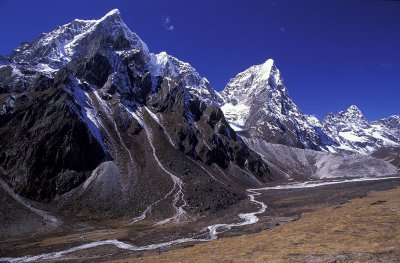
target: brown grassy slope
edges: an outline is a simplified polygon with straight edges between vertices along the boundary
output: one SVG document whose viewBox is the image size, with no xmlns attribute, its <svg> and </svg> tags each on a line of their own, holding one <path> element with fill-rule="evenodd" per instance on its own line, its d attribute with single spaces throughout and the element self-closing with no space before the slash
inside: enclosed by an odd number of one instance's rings
<svg viewBox="0 0 400 263">
<path fill-rule="evenodd" d="M 336 262 L 352 262 L 356 261 L 367 262 L 398 262 L 400 258 L 400 188 L 373 193 L 366 197 L 354 200 L 340 206 L 324 208 L 314 212 L 303 214 L 300 220 L 259 233 L 219 239 L 215 241 L 204 243 L 158 255 L 120 261 L 124 262 Z"/>
</svg>

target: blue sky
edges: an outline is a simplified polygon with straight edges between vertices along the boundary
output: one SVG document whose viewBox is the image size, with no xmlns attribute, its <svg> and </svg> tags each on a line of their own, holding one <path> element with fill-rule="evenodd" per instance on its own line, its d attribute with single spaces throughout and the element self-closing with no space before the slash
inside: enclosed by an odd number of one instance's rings
<svg viewBox="0 0 400 263">
<path fill-rule="evenodd" d="M 368 118 L 372 120 L 400 113 L 400 1 L 352 1 L 252 0 L 241 1 L 227 0 L 204 0 L 114 1 L 53 0 L 29 1 L 1 0 L 0 5 L 1 14 L 0 19 L 0 55 L 6 55 L 21 42 L 35 39 L 40 33 L 51 31 L 54 27 L 68 22 L 75 18 L 88 19 L 99 18 L 113 8 L 119 8 L 127 25 L 146 42 L 152 52 L 166 51 L 180 59 L 191 63 L 203 76 L 207 77 L 215 89 L 221 90 L 229 79 L 252 65 L 262 63 L 269 58 L 273 58 L 283 75 L 286 85 L 293 100 L 305 113 L 315 114 L 321 119 L 326 113 L 340 111 L 352 104 L 358 105 Z"/>
</svg>

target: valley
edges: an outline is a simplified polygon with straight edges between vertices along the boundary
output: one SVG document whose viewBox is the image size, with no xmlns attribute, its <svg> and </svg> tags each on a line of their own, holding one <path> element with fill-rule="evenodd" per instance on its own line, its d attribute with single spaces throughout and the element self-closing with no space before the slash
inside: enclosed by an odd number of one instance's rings
<svg viewBox="0 0 400 263">
<path fill-rule="evenodd" d="M 400 219 L 400 209 L 399 204 L 400 188 L 382 191 L 373 191 L 366 196 L 354 194 L 350 200 L 345 199 L 335 203 L 334 198 L 320 207 L 311 205 L 307 208 L 302 207 L 306 210 L 301 217 L 289 223 L 276 224 L 274 228 L 255 233 L 253 231 L 237 237 L 222 238 L 208 243 L 200 244 L 159 254 L 147 255 L 126 258 L 111 262 L 398 262 L 400 245 L 400 230 L 397 223 Z M 278 201 L 278 205 L 288 207 L 300 200 L 290 195 Z M 313 194 L 309 193 L 309 197 L 319 196 L 317 191 Z M 339 194 L 343 194 L 344 189 L 340 187 Z"/>
<path fill-rule="evenodd" d="M 206 218 L 199 218 L 193 221 L 182 222 L 178 224 L 159 224 L 145 220 L 140 222 L 131 223 L 120 220 L 112 220 L 101 222 L 83 222 L 67 225 L 57 231 L 43 235 L 36 235 L 20 239 L 11 239 L 1 243 L 0 247 L 2 252 L 0 260 L 13 261 L 23 260 L 28 261 L 43 261 L 56 259 L 61 260 L 114 260 L 120 258 L 139 258 L 144 257 L 154 260 L 153 256 L 161 253 L 156 260 L 162 260 L 165 253 L 165 261 L 170 255 L 168 251 L 178 254 L 197 243 L 210 242 L 224 242 L 231 237 L 253 235 L 267 230 L 278 231 L 274 228 L 284 231 L 303 218 L 304 214 L 319 213 L 327 209 L 339 209 L 355 199 L 362 198 L 372 193 L 377 193 L 400 186 L 400 178 L 381 178 L 379 179 L 353 179 L 341 181 L 290 184 L 285 187 L 281 185 L 262 188 L 250 192 L 258 203 L 251 202 L 251 198 L 242 202 L 228 211 L 222 211 Z M 12 254 L 17 258 L 8 258 L 3 256 Z M 212 254 L 217 258 L 225 253 Z M 207 258 L 203 261 L 212 260 L 213 257 Z M 264 241 L 270 242 L 267 235 Z M 240 218 L 237 214 L 247 215 Z M 266 204 L 265 208 L 260 204 Z"/>
</svg>

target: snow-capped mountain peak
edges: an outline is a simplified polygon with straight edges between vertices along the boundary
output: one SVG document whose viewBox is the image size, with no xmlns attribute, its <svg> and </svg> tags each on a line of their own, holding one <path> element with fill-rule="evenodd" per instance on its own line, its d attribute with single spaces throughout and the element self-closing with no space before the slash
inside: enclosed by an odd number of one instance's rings
<svg viewBox="0 0 400 263">
<path fill-rule="evenodd" d="M 320 128 L 322 126 L 316 118 L 303 114 L 289 96 L 288 92 L 283 82 L 281 74 L 273 59 L 269 59 L 262 64 L 253 66 L 240 73 L 234 78 L 231 79 L 221 94 L 225 102 L 221 108 L 232 126 L 238 131 L 244 131 L 252 137 L 261 138 L 267 141 L 285 144 L 292 146 L 304 148 L 321 149 L 321 140 L 328 141 Z"/>
<path fill-rule="evenodd" d="M 105 20 L 104 19 L 111 17 L 119 17 L 117 18 L 121 19 L 121 14 L 119 10 L 120 9 L 115 8 L 117 9 L 114 9 L 110 11 L 101 18 L 101 19 Z"/>
<path fill-rule="evenodd" d="M 314 116 L 304 114 L 291 99 L 284 84 L 279 70 L 271 58 L 262 64 L 253 66 L 240 73 L 236 77 L 231 79 L 221 94 L 225 102 L 221 107 L 228 121 L 238 131 L 242 131 L 245 136 L 262 139 L 268 142 L 283 144 L 290 146 L 335 152 L 341 151 L 356 152 L 364 154 L 370 154 L 382 146 L 400 146 L 400 120 L 396 116 L 374 122 L 369 122 L 360 109 L 355 105 L 351 105 L 347 109 L 336 114 L 331 113 L 326 116 L 322 123 Z"/>
<path fill-rule="evenodd" d="M 355 105 L 351 105 L 347 110 L 343 112 L 343 115 L 349 118 L 355 118 L 361 120 L 366 120 L 366 119 L 364 115 L 360 109 Z"/>
<path fill-rule="evenodd" d="M 400 115 L 392 115 L 387 118 L 381 119 L 372 123 L 374 125 L 380 124 L 385 125 L 385 126 L 398 132 L 400 139 Z"/>
<path fill-rule="evenodd" d="M 259 69 L 258 74 L 260 79 L 264 79 L 263 78 L 267 80 L 270 78 L 273 68 L 277 68 L 275 66 L 274 60 L 272 59 L 268 59 L 267 61 L 262 64 L 258 67 Z"/>
<path fill-rule="evenodd" d="M 350 105 L 348 109 L 345 111 L 349 112 L 353 112 L 362 113 L 360 109 L 355 105 L 353 104 L 354 105 Z"/>
<path fill-rule="evenodd" d="M 220 96 L 211 86 L 208 80 L 200 75 L 189 63 L 181 61 L 165 52 L 161 52 L 157 54 L 151 54 L 152 67 L 152 71 L 153 75 L 156 75 L 178 80 L 187 91 L 196 96 L 209 105 L 214 104 L 218 105 L 222 103 L 222 100 Z"/>
<path fill-rule="evenodd" d="M 324 120 L 324 127 L 329 131 L 333 128 L 328 126 L 336 126 L 340 125 L 342 128 L 347 127 L 346 130 L 352 130 L 357 131 L 362 129 L 366 129 L 370 128 L 369 122 L 359 108 L 355 105 L 351 105 L 348 109 L 344 111 L 340 111 L 337 115 L 332 114 L 328 114 L 326 118 Z"/>
<path fill-rule="evenodd" d="M 153 73 L 153 74 L 158 75 L 163 75 L 166 73 L 170 75 L 171 76 L 176 76 L 178 75 L 177 68 L 172 62 L 172 56 L 168 55 L 165 51 L 163 51 L 157 54 L 153 54 L 152 58 L 152 62 L 154 66 Z"/>
<path fill-rule="evenodd" d="M 159 76 L 168 81 L 172 80 L 184 89 L 186 95 L 193 94 L 208 105 L 214 104 L 220 106 L 231 125 L 236 131 L 243 131 L 243 134 L 268 141 L 296 147 L 330 151 L 343 150 L 369 153 L 382 146 L 398 145 L 400 141 L 399 116 L 394 116 L 374 122 L 369 122 L 357 106 L 351 105 L 347 110 L 334 114 L 329 114 L 322 123 L 317 118 L 303 113 L 291 99 L 285 86 L 280 72 L 273 59 L 268 59 L 261 64 L 252 66 L 232 78 L 220 94 L 213 89 L 207 79 L 199 74 L 189 63 L 181 61 L 165 52 L 157 54 L 150 53 L 147 46 L 123 21 L 119 9 L 114 9 L 98 20 L 86 20 L 76 19 L 69 23 L 56 28 L 51 32 L 42 35 L 32 42 L 22 44 L 6 58 L 0 57 L 0 68 L 4 90 L 11 92 L 23 92 L 36 87 L 35 81 L 41 75 L 53 80 L 57 72 L 64 68 L 76 75 L 84 83 L 102 88 L 111 93 L 117 91 L 124 96 L 138 97 L 142 99 L 150 92 L 154 92 Z M 144 90 L 140 84 L 151 75 L 151 83 L 148 90 Z"/>
<path fill-rule="evenodd" d="M 104 73 L 108 79 L 102 78 L 98 81 L 85 80 L 101 88 L 107 80 L 107 87 L 113 87 L 124 93 L 135 92 L 140 92 L 134 82 L 133 78 L 140 78 L 149 72 L 152 77 L 153 86 L 155 85 L 157 76 L 173 79 L 190 93 L 196 96 L 209 105 L 214 104 L 220 105 L 222 101 L 221 97 L 211 86 L 208 80 L 200 75 L 189 63 L 183 62 L 165 52 L 154 54 L 150 53 L 146 44 L 133 32 L 125 24 L 118 9 L 114 9 L 99 19 L 95 20 L 86 20 L 76 19 L 71 22 L 56 28 L 52 31 L 42 35 L 33 42 L 23 44 L 14 50 L 7 59 L 1 60 L 12 73 L 7 82 L 14 84 L 18 82 L 30 83 L 33 79 L 21 73 L 26 71 L 38 73 L 53 78 L 56 72 L 65 67 L 75 72 L 79 71 L 83 72 L 87 66 L 81 62 L 89 58 L 92 69 L 96 63 L 96 70 L 89 79 L 97 78 Z M 97 70 L 105 71 L 100 74 Z M 129 63 L 135 59 L 135 63 Z"/>
<path fill-rule="evenodd" d="M 337 148 L 343 150 L 367 154 L 371 153 L 383 146 L 399 146 L 400 138 L 400 134 L 396 130 L 388 126 L 384 119 L 379 121 L 369 122 L 359 108 L 352 104 L 347 110 L 341 111 L 335 115 L 331 113 L 326 116 L 322 122 L 324 131 L 338 144 Z"/>
<path fill-rule="evenodd" d="M 240 73 L 229 81 L 225 88 L 221 93 L 226 103 L 230 103 L 235 106 L 239 101 L 243 103 L 249 102 L 256 93 L 260 93 L 260 89 L 263 89 L 263 87 L 268 86 L 275 89 L 282 83 L 280 72 L 277 68 L 273 59 L 268 59 L 262 64 L 256 65 L 251 67 Z M 286 93 L 286 89 L 281 85 L 281 92 Z"/>
<path fill-rule="evenodd" d="M 83 56 L 90 55 L 98 46 L 110 44 L 116 49 L 134 49 L 143 50 L 143 53 L 148 53 L 147 45 L 134 33 L 131 31 L 123 21 L 119 9 L 114 9 L 98 20 L 86 20 L 76 19 L 69 23 L 58 27 L 49 33 L 43 34 L 36 40 L 32 42 L 23 44 L 14 50 L 9 57 L 13 63 L 25 66 L 35 67 L 36 70 L 43 71 L 54 71 L 59 69 L 78 56 Z"/>
<path fill-rule="evenodd" d="M 131 32 L 122 20 L 118 10 L 114 10 L 97 20 L 75 20 L 48 33 L 42 35 L 35 41 L 17 48 L 9 58 L 0 58 L 0 138 L 2 150 L 0 154 L 1 176 L 19 194 L 38 201 L 51 201 L 55 198 L 62 203 L 63 209 L 71 204 L 88 209 L 84 214 L 91 214 L 123 216 L 133 223 L 145 219 L 167 222 L 191 221 L 195 217 L 233 205 L 243 198 L 245 189 L 257 186 L 272 179 L 269 168 L 259 155 L 249 149 L 231 129 L 219 108 L 207 104 L 217 104 L 222 101 L 218 93 L 212 89 L 207 79 L 203 77 L 188 63 L 183 62 L 163 52 L 156 54 L 149 53 L 147 47 L 135 33 Z"/>
</svg>

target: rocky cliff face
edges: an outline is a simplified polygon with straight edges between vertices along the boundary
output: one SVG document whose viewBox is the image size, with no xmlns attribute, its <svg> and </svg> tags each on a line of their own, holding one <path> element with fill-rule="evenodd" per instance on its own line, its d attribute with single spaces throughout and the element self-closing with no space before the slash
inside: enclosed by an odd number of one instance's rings
<svg viewBox="0 0 400 263">
<path fill-rule="evenodd" d="M 245 197 L 243 190 L 273 179 L 267 166 L 258 155 L 249 149 L 228 123 L 218 105 L 221 99 L 205 78 L 201 77 L 190 65 L 164 53 L 156 54 L 150 53 L 145 43 L 125 25 L 118 10 L 114 10 L 98 20 L 76 20 L 40 37 L 33 42 L 23 44 L 0 62 L 0 131 L 1 139 L 0 165 L 4 173 L 3 178 L 15 192 L 30 199 L 57 203 L 63 212 L 97 213 L 99 217 L 122 216 L 140 219 L 148 217 L 178 221 L 197 214 L 207 213 L 221 209 L 233 204 Z"/>
<path fill-rule="evenodd" d="M 0 155 L 0 162 L 7 175 L 7 181 L 18 194 L 37 200 L 51 200 L 56 194 L 62 194 L 79 185 L 101 161 L 107 158 L 108 151 L 96 138 L 82 119 L 80 113 L 71 109 L 80 107 L 71 96 L 64 91 L 53 88 L 49 88 L 42 92 L 34 92 L 12 95 L 13 109 L 0 117 L 0 132 L 2 149 Z"/>
</svg>

